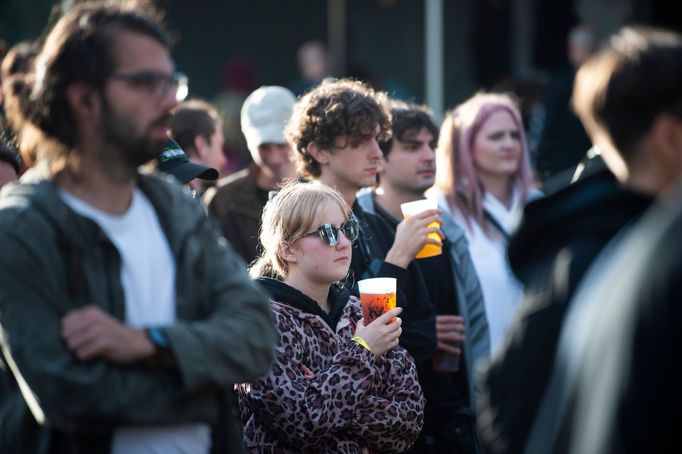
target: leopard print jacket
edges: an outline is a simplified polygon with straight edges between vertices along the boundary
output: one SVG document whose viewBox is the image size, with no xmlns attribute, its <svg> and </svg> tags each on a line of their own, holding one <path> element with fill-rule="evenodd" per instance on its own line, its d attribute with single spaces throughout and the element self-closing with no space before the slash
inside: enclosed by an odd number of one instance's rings
<svg viewBox="0 0 682 454">
<path fill-rule="evenodd" d="M 250 452 L 269 453 L 344 453 L 403 452 L 412 445 L 422 428 L 425 402 L 412 358 L 401 346 L 378 358 L 351 339 L 355 330 L 355 321 L 362 317 L 359 300 L 352 295 L 344 309 L 334 332 L 320 317 L 280 302 L 273 302 L 272 307 L 281 338 L 276 350 L 276 359 L 269 374 L 251 383 L 237 386 L 246 449 Z"/>
</svg>

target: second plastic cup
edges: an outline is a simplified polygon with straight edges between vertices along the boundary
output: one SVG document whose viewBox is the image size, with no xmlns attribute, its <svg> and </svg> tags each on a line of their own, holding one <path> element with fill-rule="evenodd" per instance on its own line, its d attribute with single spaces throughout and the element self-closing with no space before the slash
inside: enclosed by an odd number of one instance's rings
<svg viewBox="0 0 682 454">
<path fill-rule="evenodd" d="M 369 324 L 384 313 L 396 307 L 396 278 L 372 278 L 358 281 L 361 302 L 364 321 L 365 325 Z"/>
<path fill-rule="evenodd" d="M 436 200 L 428 199 L 414 201 L 401 204 L 401 210 L 405 219 L 406 220 L 413 216 L 426 210 L 434 209 L 438 208 Z M 442 248 L 443 247 L 428 243 L 417 253 L 416 258 L 426 258 L 439 255 L 442 253 Z M 441 238 L 438 233 L 435 232 L 428 234 L 429 237 L 441 242 Z M 427 227 L 440 227 L 437 222 L 433 222 Z"/>
</svg>

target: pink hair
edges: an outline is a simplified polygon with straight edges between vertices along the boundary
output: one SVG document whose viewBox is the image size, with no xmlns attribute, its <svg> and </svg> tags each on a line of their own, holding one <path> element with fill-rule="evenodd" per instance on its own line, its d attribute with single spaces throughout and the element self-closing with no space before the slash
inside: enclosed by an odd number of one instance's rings
<svg viewBox="0 0 682 454">
<path fill-rule="evenodd" d="M 509 112 L 518 130 L 521 147 L 521 157 L 518 170 L 511 182 L 515 190 L 520 191 L 521 199 L 525 202 L 532 184 L 532 174 L 526 137 L 520 114 L 513 99 L 510 95 L 498 93 L 478 93 L 471 98 L 458 106 L 446 116 L 441 130 L 437 153 L 437 172 L 435 185 L 446 197 L 451 210 L 459 210 L 469 226 L 472 220 L 480 225 L 486 233 L 488 230 L 483 211 L 483 200 L 485 189 L 477 174 L 473 157 L 473 146 L 480 129 L 493 113 L 503 110 Z"/>
</svg>

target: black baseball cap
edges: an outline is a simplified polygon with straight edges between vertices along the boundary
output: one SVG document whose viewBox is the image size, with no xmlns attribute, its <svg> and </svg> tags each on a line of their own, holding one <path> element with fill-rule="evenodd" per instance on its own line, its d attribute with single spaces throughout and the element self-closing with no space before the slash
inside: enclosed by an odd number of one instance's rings
<svg viewBox="0 0 682 454">
<path fill-rule="evenodd" d="M 197 178 L 204 180 L 214 180 L 218 179 L 219 175 L 218 171 L 214 168 L 190 161 L 185 153 L 177 143 L 173 139 L 168 139 L 158 160 L 158 169 L 174 176 L 184 185 Z"/>
</svg>

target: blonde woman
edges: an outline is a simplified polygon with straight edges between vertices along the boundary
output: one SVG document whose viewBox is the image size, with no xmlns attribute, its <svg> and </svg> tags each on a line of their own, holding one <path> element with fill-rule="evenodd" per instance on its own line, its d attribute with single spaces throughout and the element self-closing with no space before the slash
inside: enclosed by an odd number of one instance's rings
<svg viewBox="0 0 682 454">
<path fill-rule="evenodd" d="M 325 185 L 317 183 L 294 183 L 283 188 L 265 207 L 260 238 L 264 251 L 250 272 L 272 294 L 272 308 L 280 335 L 274 364 L 269 374 L 247 385 L 239 385 L 238 390 L 246 449 L 253 452 L 332 452 L 365 453 L 371 451 L 402 452 L 414 442 L 422 426 L 424 401 L 412 358 L 397 344 L 401 332 L 400 307 L 388 312 L 366 326 L 363 322 L 359 300 L 338 283 L 346 277 L 350 264 L 352 244 L 358 237 L 358 226 L 349 208 L 339 193 Z"/>
<path fill-rule="evenodd" d="M 510 96 L 503 94 L 479 93 L 454 109 L 443 122 L 436 157 L 437 171 L 434 195 L 438 198 L 440 207 L 453 215 L 455 220 L 463 227 L 469 240 L 471 256 L 482 286 L 489 325 L 492 354 L 496 352 L 503 341 L 523 292 L 522 287 L 511 272 L 507 260 L 506 251 L 507 241 L 524 206 L 530 198 L 539 197 L 539 191 L 532 189 L 528 149 L 519 110 Z"/>
</svg>

